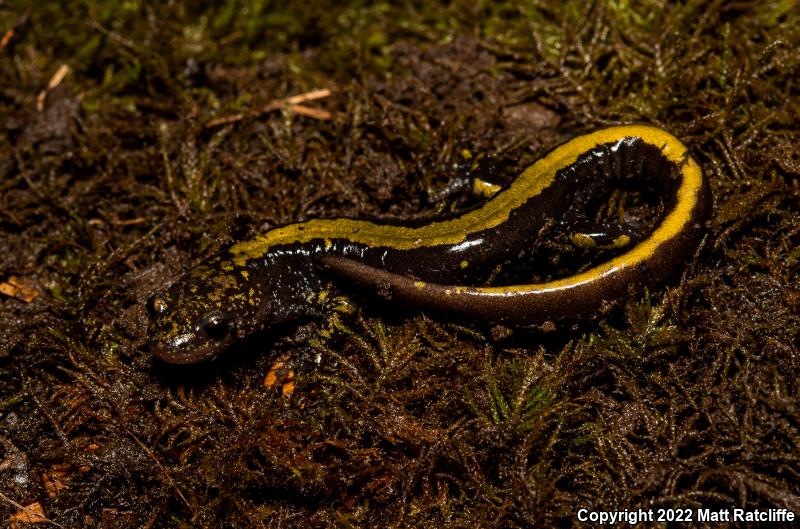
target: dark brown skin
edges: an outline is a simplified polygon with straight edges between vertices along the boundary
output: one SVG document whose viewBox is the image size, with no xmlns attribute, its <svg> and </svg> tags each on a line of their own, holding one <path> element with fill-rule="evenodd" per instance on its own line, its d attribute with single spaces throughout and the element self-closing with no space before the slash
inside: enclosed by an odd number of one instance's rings
<svg viewBox="0 0 800 529">
<path fill-rule="evenodd" d="M 385 299 L 469 319 L 523 326 L 547 320 L 582 317 L 633 288 L 660 283 L 680 271 L 698 243 L 711 208 L 708 184 L 679 141 L 661 130 L 641 125 L 608 129 L 578 138 L 561 146 L 487 201 L 457 218 L 413 229 L 346 219 L 311 221 L 277 228 L 250 241 L 235 244 L 198 265 L 166 291 L 151 298 L 150 348 L 160 359 L 183 365 L 208 359 L 227 349 L 237 339 L 270 326 L 302 318 L 319 317 L 332 310 L 330 291 L 361 286 Z M 544 227 L 554 225 L 598 245 L 613 240 L 630 249 L 607 263 L 576 276 L 548 283 L 499 287 L 459 286 L 484 284 L 498 265 L 525 262 L 524 255 L 539 242 Z M 629 226 L 590 223 L 587 218 L 586 208 L 609 188 L 629 181 L 641 182 L 664 197 L 665 211 L 661 224 L 648 239 Z"/>
</svg>

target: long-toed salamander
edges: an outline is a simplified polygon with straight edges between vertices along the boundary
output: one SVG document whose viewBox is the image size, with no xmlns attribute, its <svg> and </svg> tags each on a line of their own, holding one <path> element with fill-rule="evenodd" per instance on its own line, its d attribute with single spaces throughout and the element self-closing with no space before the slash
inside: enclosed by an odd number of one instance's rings
<svg viewBox="0 0 800 529">
<path fill-rule="evenodd" d="M 414 227 L 384 224 L 347 218 L 311 220 L 278 227 L 247 241 L 238 242 L 197 265 L 168 289 L 151 298 L 150 348 L 166 362 L 185 364 L 208 359 L 230 346 L 236 339 L 285 321 L 325 315 L 331 286 L 359 287 L 391 301 L 460 317 L 520 327 L 547 320 L 581 317 L 596 310 L 604 301 L 618 298 L 632 287 L 653 286 L 680 271 L 697 246 L 710 211 L 710 189 L 700 169 L 680 140 L 660 129 L 642 124 L 607 128 L 575 138 L 549 152 L 499 191 L 491 190 L 489 200 L 459 216 Z M 575 244 L 591 245 L 606 239 L 627 250 L 605 262 L 577 274 L 548 282 L 502 286 L 482 286 L 500 263 L 513 262 L 534 246 L 544 227 L 556 225 L 566 229 Z M 599 225 L 586 230 L 586 208 L 612 186 L 636 181 L 650 187 L 663 196 L 664 212 L 653 232 L 637 241 L 622 228 Z"/>
</svg>

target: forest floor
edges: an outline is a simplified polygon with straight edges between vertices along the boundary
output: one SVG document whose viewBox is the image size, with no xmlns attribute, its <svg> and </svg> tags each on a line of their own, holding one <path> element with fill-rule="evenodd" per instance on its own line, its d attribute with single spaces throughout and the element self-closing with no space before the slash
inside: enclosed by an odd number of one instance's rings
<svg viewBox="0 0 800 529">
<path fill-rule="evenodd" d="M 168 2 L 69 0 L 61 3 L 0 1 L 0 401 L 0 525 L 76 528 L 437 527 L 578 527 L 577 510 L 787 508 L 800 515 L 800 11 L 795 0 L 716 2 L 597 1 L 394 3 L 350 2 Z M 676 282 L 617 304 L 584 324 L 535 333 L 494 333 L 483 327 L 365 302 L 325 346 L 313 336 L 303 345 L 279 335 L 204 365 L 178 369 L 155 360 L 147 349 L 147 298 L 225 244 L 292 220 L 339 216 L 413 220 L 440 213 L 428 199 L 448 182 L 462 149 L 492 154 L 514 175 L 559 143 L 607 125 L 633 122 L 659 125 L 685 142 L 711 182 L 715 205 L 707 239 Z M 291 397 L 262 383 L 276 358 L 301 354 L 320 359 L 300 369 Z"/>
</svg>

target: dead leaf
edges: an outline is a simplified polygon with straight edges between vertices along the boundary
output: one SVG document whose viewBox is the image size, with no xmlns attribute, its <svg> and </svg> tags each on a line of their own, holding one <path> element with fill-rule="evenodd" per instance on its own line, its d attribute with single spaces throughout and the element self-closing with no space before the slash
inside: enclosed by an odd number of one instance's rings
<svg viewBox="0 0 800 529">
<path fill-rule="evenodd" d="M 31 524 L 44 523 L 48 521 L 44 514 L 44 510 L 40 503 L 36 502 L 24 507 L 8 518 L 11 529 L 18 529 L 23 526 L 19 524 Z"/>
<path fill-rule="evenodd" d="M 10 276 L 7 281 L 0 283 L 0 293 L 19 299 L 27 303 L 39 296 L 39 292 L 34 283 L 27 279 Z"/>
<path fill-rule="evenodd" d="M 53 497 L 57 496 L 60 491 L 68 488 L 70 474 L 68 465 L 51 465 L 51 470 L 42 474 L 42 479 L 44 487 L 49 496 Z"/>
</svg>

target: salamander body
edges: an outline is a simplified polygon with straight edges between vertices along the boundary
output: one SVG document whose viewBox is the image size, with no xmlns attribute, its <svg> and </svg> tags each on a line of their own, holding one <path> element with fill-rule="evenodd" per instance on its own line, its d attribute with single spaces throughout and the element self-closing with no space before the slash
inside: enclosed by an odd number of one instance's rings
<svg viewBox="0 0 800 529">
<path fill-rule="evenodd" d="M 151 298 L 150 347 L 157 356 L 170 363 L 192 363 L 215 356 L 241 337 L 286 321 L 323 316 L 329 304 L 331 286 L 366 290 L 390 301 L 458 317 L 523 327 L 547 320 L 582 317 L 596 310 L 604 301 L 619 298 L 632 288 L 657 285 L 680 271 L 697 246 L 710 211 L 710 191 L 700 168 L 679 140 L 661 129 L 640 124 L 608 128 L 580 136 L 552 150 L 478 206 L 454 218 L 412 227 L 345 218 L 311 220 L 275 228 L 250 240 L 238 242 L 200 263 L 165 291 Z M 588 270 L 553 281 L 484 287 L 500 265 L 522 262 L 539 241 L 545 228 L 566 228 L 575 243 L 591 245 L 606 240 L 626 251 Z M 663 211 L 654 230 L 642 238 L 622 227 L 587 223 L 586 208 L 612 186 L 634 181 L 655 191 L 662 197 Z"/>
</svg>

